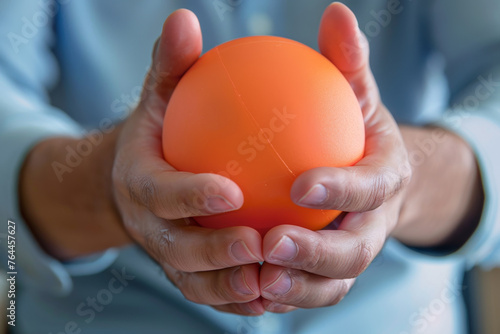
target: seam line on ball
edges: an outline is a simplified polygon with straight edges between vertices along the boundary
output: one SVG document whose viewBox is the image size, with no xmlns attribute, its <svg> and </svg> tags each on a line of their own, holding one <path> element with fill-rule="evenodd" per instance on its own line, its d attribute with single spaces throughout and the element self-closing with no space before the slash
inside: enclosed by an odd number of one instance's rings
<svg viewBox="0 0 500 334">
<path fill-rule="evenodd" d="M 223 60 L 218 46 L 217 46 L 216 51 L 221 64 L 232 87 L 239 101 L 250 118 L 259 131 L 263 131 L 262 127 L 259 124 L 255 118 L 249 110 L 247 106 L 241 97 L 241 94 L 238 93 L 238 90 Z M 270 139 L 266 138 L 268 144 L 274 153 L 276 157 L 290 174 L 295 178 L 296 177 L 295 173 L 291 170 L 287 164 L 269 140 Z"/>
</svg>

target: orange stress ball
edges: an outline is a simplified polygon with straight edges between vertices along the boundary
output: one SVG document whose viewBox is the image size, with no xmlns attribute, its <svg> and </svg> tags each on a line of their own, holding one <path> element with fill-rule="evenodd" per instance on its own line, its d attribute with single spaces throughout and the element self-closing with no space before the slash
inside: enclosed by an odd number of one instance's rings
<svg viewBox="0 0 500 334">
<path fill-rule="evenodd" d="M 178 170 L 196 173 L 215 173 L 228 177 L 240 186 L 244 196 L 244 206 L 236 211 L 205 217 L 194 217 L 200 225 L 212 228 L 249 225 L 263 234 L 276 225 L 291 224 L 315 230 L 325 227 L 338 215 L 340 211 L 307 209 L 294 204 L 290 197 L 291 186 L 298 175 L 312 168 L 329 166 L 336 167 L 353 165 L 361 159 L 364 153 L 364 125 L 359 104 L 349 84 L 335 66 L 321 54 L 302 44 L 288 39 L 266 36 L 240 38 L 221 45 L 207 52 L 190 68 L 180 81 L 172 96 L 165 114 L 163 133 L 163 147 L 165 160 Z M 215 193 L 212 184 L 205 189 L 207 195 Z"/>
</svg>

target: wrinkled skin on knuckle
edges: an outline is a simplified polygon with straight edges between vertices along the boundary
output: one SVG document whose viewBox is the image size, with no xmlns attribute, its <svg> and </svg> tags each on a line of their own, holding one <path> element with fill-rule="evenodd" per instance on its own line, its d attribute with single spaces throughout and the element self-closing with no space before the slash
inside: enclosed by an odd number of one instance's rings
<svg viewBox="0 0 500 334">
<path fill-rule="evenodd" d="M 142 204 L 153 211 L 156 207 L 157 202 L 156 197 L 157 191 L 156 186 L 153 181 L 152 176 L 148 175 L 138 175 L 130 177 L 129 178 L 127 183 L 128 195 L 131 201 L 138 204 Z"/>
<path fill-rule="evenodd" d="M 173 267 L 174 269 L 178 270 L 182 269 L 175 263 L 172 263 L 171 257 L 169 256 L 173 251 L 171 243 L 168 239 L 163 236 L 161 232 L 152 232 L 144 235 L 144 247 L 148 252 L 154 256 L 157 262 L 162 263 L 166 263 Z"/>
<path fill-rule="evenodd" d="M 204 252 L 200 252 L 201 261 L 205 263 L 209 266 L 215 268 L 223 268 L 227 266 L 226 262 L 222 260 L 215 250 L 211 247 L 210 247 Z"/>
<path fill-rule="evenodd" d="M 342 208 L 349 207 L 357 200 L 357 193 L 354 186 L 349 182 L 343 179 L 336 181 L 338 185 L 334 185 L 331 190 L 332 192 L 331 197 L 332 205 L 332 209 Z"/>
<path fill-rule="evenodd" d="M 144 238 L 145 242 L 145 248 L 159 263 L 165 263 L 178 271 L 187 273 L 194 272 L 191 264 L 186 260 L 185 256 L 182 256 L 185 249 L 177 243 L 176 243 L 171 240 L 175 240 L 175 229 L 169 229 L 168 232 L 159 231 L 150 233 Z M 169 235 L 165 237 L 165 233 L 169 233 Z"/>
<path fill-rule="evenodd" d="M 366 270 L 374 258 L 376 253 L 373 245 L 371 241 L 365 240 L 360 240 L 357 245 L 355 249 L 355 260 L 353 261 L 351 266 L 347 272 L 347 278 L 353 278 L 357 277 Z"/>
<path fill-rule="evenodd" d="M 312 270 L 323 269 L 325 266 L 325 262 L 328 255 L 329 254 L 325 254 L 324 244 L 322 242 L 321 238 L 315 238 L 310 240 L 310 245 L 308 248 L 307 252 L 299 253 L 300 262 L 298 263 L 298 267 L 302 270 L 307 270 L 305 271 Z M 301 248 L 299 245 L 299 249 Z"/>
<path fill-rule="evenodd" d="M 374 210 L 396 195 L 404 188 L 407 176 L 402 175 L 400 171 L 396 171 L 391 168 L 380 167 L 375 176 L 375 181 L 371 189 L 370 200 L 370 205 L 369 203 L 370 210 Z"/>
<path fill-rule="evenodd" d="M 373 210 L 381 206 L 385 201 L 388 196 L 388 182 L 390 182 L 385 171 L 381 171 L 375 175 L 375 180 L 368 198 L 369 203 L 368 204 L 369 210 Z"/>
</svg>

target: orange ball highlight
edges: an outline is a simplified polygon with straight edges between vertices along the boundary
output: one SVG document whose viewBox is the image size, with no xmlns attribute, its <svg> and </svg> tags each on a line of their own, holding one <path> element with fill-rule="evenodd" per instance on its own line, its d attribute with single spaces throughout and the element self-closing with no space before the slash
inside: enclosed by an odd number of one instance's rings
<svg viewBox="0 0 500 334">
<path fill-rule="evenodd" d="M 174 91 L 165 114 L 163 132 L 163 148 L 165 160 L 178 170 L 196 173 L 216 173 L 232 179 L 242 190 L 244 197 L 243 207 L 237 211 L 205 217 L 194 217 L 200 225 L 211 228 L 221 228 L 233 226 L 251 226 L 263 234 L 276 225 L 291 224 L 315 230 L 323 228 L 339 215 L 340 211 L 303 208 L 293 203 L 290 197 L 290 189 L 296 177 L 307 170 L 318 167 L 340 167 L 353 165 L 363 157 L 365 142 L 364 125 L 359 104 L 348 82 L 332 63 L 316 51 L 300 43 L 287 39 L 267 35 L 237 39 L 218 46 L 204 54 L 185 74 Z M 207 186 L 207 195 L 217 190 Z"/>
</svg>

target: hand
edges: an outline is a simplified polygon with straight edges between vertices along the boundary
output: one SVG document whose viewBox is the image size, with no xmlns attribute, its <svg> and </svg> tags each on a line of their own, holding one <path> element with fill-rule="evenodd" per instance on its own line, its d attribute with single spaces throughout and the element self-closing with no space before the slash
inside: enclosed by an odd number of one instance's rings
<svg viewBox="0 0 500 334">
<path fill-rule="evenodd" d="M 114 196 L 126 230 L 162 267 L 169 278 L 190 301 L 213 306 L 218 310 L 246 315 L 259 314 L 264 311 L 259 298 L 259 261 L 263 261 L 262 252 L 262 239 L 256 230 L 246 227 L 238 227 L 216 230 L 199 227 L 189 217 L 214 214 L 239 209 L 243 202 L 242 192 L 234 182 L 214 174 L 195 174 L 177 171 L 164 160 L 161 141 L 163 120 L 168 101 L 180 78 L 199 57 L 202 47 L 202 38 L 199 24 L 195 15 L 188 10 L 177 10 L 165 21 L 162 34 L 153 51 L 153 66 L 145 81 L 140 103 L 125 124 L 117 143 L 113 172 Z M 203 189 L 219 189 L 218 193 L 209 193 Z"/>
<path fill-rule="evenodd" d="M 354 14 L 345 6 L 336 2 L 326 9 L 320 26 L 319 39 L 320 50 L 344 75 L 354 90 L 363 112 L 366 135 L 365 157 L 353 167 L 339 168 L 324 167 L 307 171 L 297 178 L 291 190 L 291 196 L 296 204 L 315 209 L 333 209 L 348 212 L 333 230 L 312 231 L 294 226 L 278 226 L 269 231 L 264 238 L 263 247 L 265 262 L 261 268 L 260 279 L 261 292 L 265 309 L 274 312 L 285 312 L 298 308 L 313 308 L 336 304 L 346 295 L 357 277 L 364 271 L 384 245 L 386 239 L 396 226 L 406 187 L 411 179 L 411 170 L 406 149 L 396 122 L 382 103 L 376 83 L 369 67 L 369 50 L 367 40 L 358 27 Z"/>
</svg>

